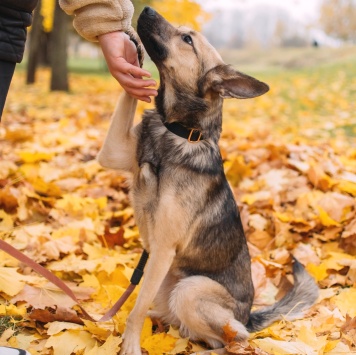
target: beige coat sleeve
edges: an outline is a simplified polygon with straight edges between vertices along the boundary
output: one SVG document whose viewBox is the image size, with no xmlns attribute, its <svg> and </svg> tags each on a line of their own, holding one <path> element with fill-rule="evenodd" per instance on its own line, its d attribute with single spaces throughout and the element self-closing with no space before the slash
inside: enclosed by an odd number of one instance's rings
<svg viewBox="0 0 356 355">
<path fill-rule="evenodd" d="M 103 34 L 120 30 L 126 31 L 130 29 L 131 25 L 131 21 L 134 10 L 132 2 L 129 0 L 58 0 L 61 7 L 66 13 L 70 15 L 74 14 L 73 26 L 80 35 L 86 39 L 93 42 L 98 41 L 98 36 Z"/>
</svg>

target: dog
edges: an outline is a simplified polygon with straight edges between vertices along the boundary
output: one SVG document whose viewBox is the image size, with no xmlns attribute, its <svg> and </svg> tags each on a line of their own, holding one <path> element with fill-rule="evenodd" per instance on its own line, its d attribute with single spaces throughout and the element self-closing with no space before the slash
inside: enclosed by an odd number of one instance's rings
<svg viewBox="0 0 356 355">
<path fill-rule="evenodd" d="M 294 262 L 294 285 L 290 293 L 273 305 L 251 313 L 254 294 L 249 253 L 238 209 L 224 172 L 218 143 L 222 128 L 222 105 L 225 98 L 247 99 L 262 95 L 269 90 L 268 85 L 240 72 L 225 64 L 218 53 L 201 34 L 185 27 L 176 28 L 150 7 L 145 7 L 138 20 L 138 33 L 147 52 L 157 67 L 160 75 L 160 84 L 154 110 L 145 111 L 141 123 L 133 127 L 133 119 L 137 101 L 124 93 L 120 98 L 104 143 L 98 155 L 98 161 L 102 166 L 129 172 L 132 177 L 131 196 L 136 219 L 144 247 L 150 255 L 145 272 L 145 277 L 135 305 L 127 320 L 121 355 L 141 355 L 140 336 L 144 320 L 152 304 L 151 317 L 179 327 L 182 336 L 204 341 L 214 349 L 227 343 L 224 328 L 235 334 L 234 340 L 246 339 L 251 331 L 259 330 L 286 315 L 290 318 L 298 316 L 315 302 L 318 294 L 318 287 L 299 262 Z"/>
</svg>

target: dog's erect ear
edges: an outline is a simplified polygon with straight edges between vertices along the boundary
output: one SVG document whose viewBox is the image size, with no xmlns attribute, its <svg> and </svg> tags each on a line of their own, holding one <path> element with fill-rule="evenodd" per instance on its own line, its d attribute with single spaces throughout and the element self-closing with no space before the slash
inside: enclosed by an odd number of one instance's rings
<svg viewBox="0 0 356 355">
<path fill-rule="evenodd" d="M 269 86 L 265 83 L 261 82 L 254 78 L 242 73 L 235 70 L 232 66 L 228 65 L 222 65 L 213 69 L 210 77 L 211 83 L 210 88 L 214 91 L 218 93 L 223 98 L 233 98 L 244 99 L 256 97 L 265 94 L 269 90 Z"/>
</svg>

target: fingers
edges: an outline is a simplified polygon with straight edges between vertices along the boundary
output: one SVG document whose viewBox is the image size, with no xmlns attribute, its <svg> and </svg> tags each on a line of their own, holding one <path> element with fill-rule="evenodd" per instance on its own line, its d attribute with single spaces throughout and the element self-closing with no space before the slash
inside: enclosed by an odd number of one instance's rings
<svg viewBox="0 0 356 355">
<path fill-rule="evenodd" d="M 153 96 L 153 97 L 157 96 L 157 91 L 153 89 L 147 88 L 139 88 L 135 87 L 123 86 L 124 89 L 128 94 L 137 99 L 148 102 L 152 102 L 151 101 L 150 97 Z"/>
<path fill-rule="evenodd" d="M 143 88 L 147 88 L 151 87 L 152 92 L 156 92 L 155 88 L 153 88 L 157 85 L 155 81 L 152 79 L 145 80 L 140 77 L 133 77 L 132 75 L 120 73 L 116 73 L 118 74 L 114 76 L 119 82 L 122 86 L 126 87 L 130 87 L 139 89 Z"/>
<path fill-rule="evenodd" d="M 156 86 L 156 82 L 153 80 L 144 80 L 140 78 L 134 78 L 133 76 L 126 74 L 118 73 L 116 77 L 120 84 L 127 93 L 133 97 L 140 100 L 147 102 L 151 102 L 150 96 L 157 96 L 157 90 L 152 87 Z"/>
<path fill-rule="evenodd" d="M 116 79 L 127 93 L 133 97 L 140 100 L 147 102 L 151 102 L 150 96 L 157 96 L 157 90 L 154 88 L 157 84 L 155 80 L 151 79 L 143 80 L 142 76 L 149 77 L 152 75 L 147 71 L 136 66 L 126 63 L 112 70 L 111 73 Z"/>
<path fill-rule="evenodd" d="M 136 78 L 146 77 L 150 78 L 151 77 L 151 73 L 144 69 L 139 67 L 140 66 L 136 66 L 136 63 L 132 64 L 126 62 L 124 58 L 118 58 L 120 59 L 113 63 L 110 63 L 110 68 L 113 75 L 115 74 L 115 72 L 128 74 Z M 138 64 L 137 58 L 136 56 L 136 61 Z"/>
<path fill-rule="evenodd" d="M 127 69 L 127 73 L 131 75 L 136 78 L 145 77 L 151 77 L 151 73 L 146 70 L 143 69 L 139 67 L 133 65 L 129 65 L 129 66 Z"/>
<path fill-rule="evenodd" d="M 150 78 L 151 74 L 146 70 L 139 67 L 136 47 L 125 33 L 118 31 L 99 36 L 99 42 L 109 69 L 112 75 L 120 84 L 127 93 L 133 97 L 142 101 L 151 102 L 150 96 L 157 96 L 157 90 L 154 88 L 157 84 L 153 79 L 143 80 L 142 77 Z"/>
</svg>

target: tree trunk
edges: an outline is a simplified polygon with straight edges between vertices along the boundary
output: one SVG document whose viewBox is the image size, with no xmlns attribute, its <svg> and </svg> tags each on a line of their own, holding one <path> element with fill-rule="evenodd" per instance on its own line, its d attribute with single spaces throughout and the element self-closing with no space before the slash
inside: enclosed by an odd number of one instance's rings
<svg viewBox="0 0 356 355">
<path fill-rule="evenodd" d="M 40 43 L 40 47 L 38 53 L 38 62 L 39 66 L 51 67 L 50 66 L 51 61 L 50 58 L 50 50 L 51 36 L 51 32 L 47 32 L 43 31 L 41 33 Z"/>
<path fill-rule="evenodd" d="M 59 90 L 60 91 L 69 91 L 68 77 L 67 58 L 68 25 L 68 17 L 60 7 L 58 1 L 56 1 L 54 16 L 53 29 L 51 35 L 51 70 L 52 74 L 50 87 L 51 91 Z"/>
<path fill-rule="evenodd" d="M 40 13 L 41 5 L 41 0 L 39 0 L 38 4 L 34 12 L 33 22 L 29 40 L 29 50 L 27 70 L 27 74 L 26 83 L 29 84 L 33 84 L 35 81 L 35 77 L 36 71 L 38 64 L 38 55 L 40 47 L 42 32 L 42 24 L 43 18 Z"/>
</svg>

